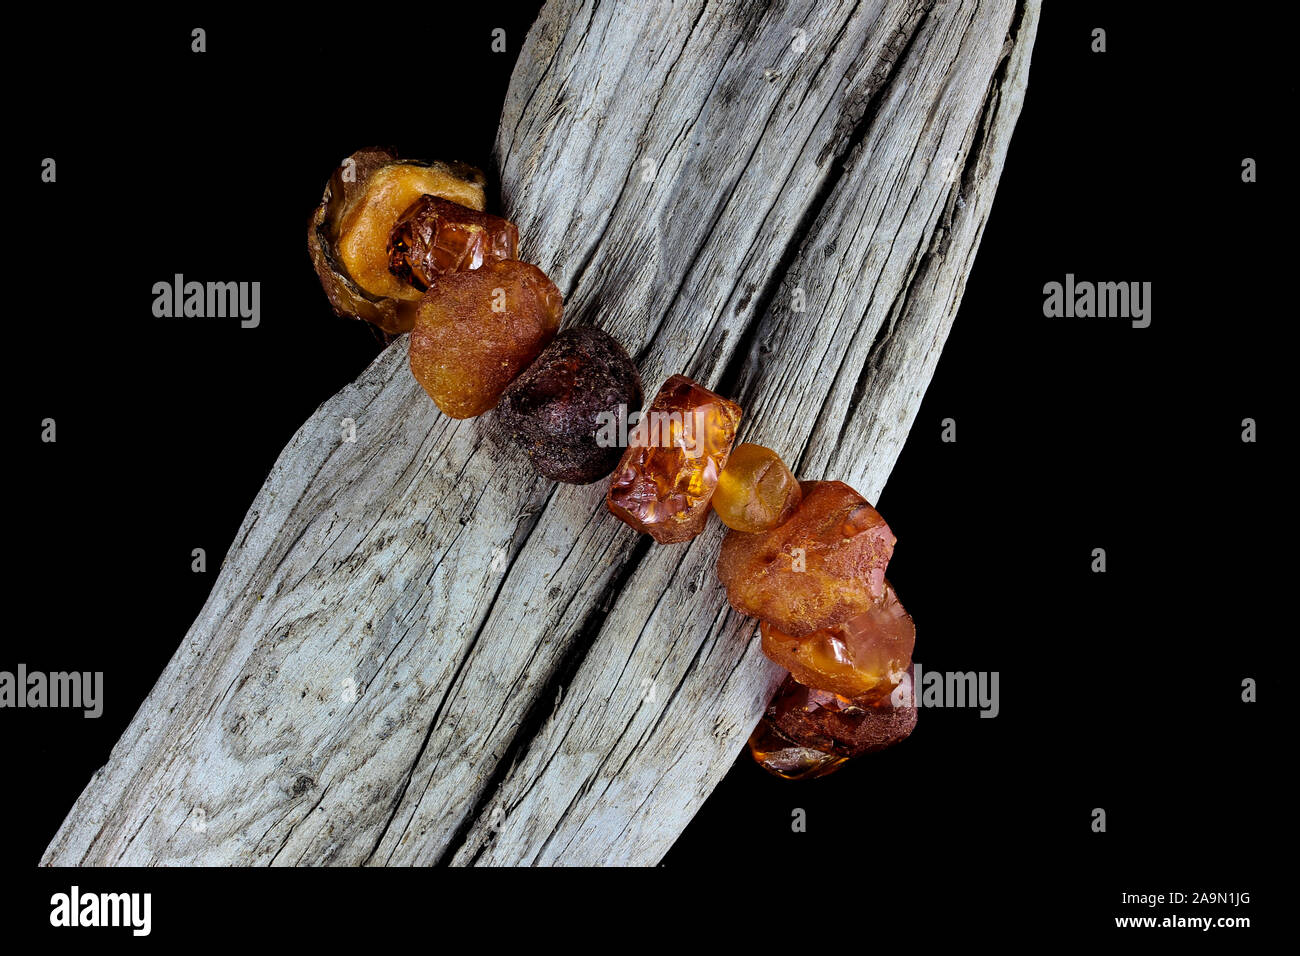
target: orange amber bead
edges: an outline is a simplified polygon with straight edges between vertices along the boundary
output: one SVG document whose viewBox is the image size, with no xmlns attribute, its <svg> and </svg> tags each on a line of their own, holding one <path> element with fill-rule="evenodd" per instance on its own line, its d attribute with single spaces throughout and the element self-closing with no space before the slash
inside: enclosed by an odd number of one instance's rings
<svg viewBox="0 0 1300 956">
<path fill-rule="evenodd" d="M 732 530 L 751 533 L 766 531 L 783 523 L 791 517 L 798 508 L 802 495 L 798 482 L 779 456 L 770 449 L 757 444 L 743 443 L 733 450 L 719 478 L 712 504 L 720 519 Z"/>
<path fill-rule="evenodd" d="M 688 541 L 704 529 L 711 498 L 727 461 L 741 415 L 740 406 L 714 393 L 683 375 L 669 377 L 628 438 L 629 445 L 615 470 L 607 497 L 608 510 L 637 530 L 652 535 L 660 544 Z"/>
<path fill-rule="evenodd" d="M 839 481 L 811 481 L 801 483 L 802 502 L 792 518 L 769 531 L 751 534 L 733 531 L 724 538 L 717 565 L 718 576 L 725 586 L 730 604 L 741 613 L 756 617 L 788 635 L 799 637 L 846 622 L 867 612 L 884 598 L 884 574 L 896 539 L 881 516 L 853 489 Z"/>
<path fill-rule="evenodd" d="M 409 360 L 413 375 L 446 416 L 459 419 L 476 416 L 494 408 L 503 392 L 555 337 L 563 313 L 560 291 L 537 266 L 513 260 L 490 260 L 477 269 L 436 276 L 417 307 L 416 322 L 409 339 Z"/>
<path fill-rule="evenodd" d="M 420 291 L 425 291 L 437 276 L 447 273 L 477 269 L 490 259 L 514 260 L 517 254 L 518 230 L 514 223 L 499 217 L 475 210 L 433 195 L 424 195 L 401 214 L 391 232 L 388 240 L 389 270 L 393 276 Z"/>
<path fill-rule="evenodd" d="M 884 600 L 865 613 L 846 622 L 803 637 L 792 637 L 764 622 L 761 626 L 763 652 L 772 660 L 789 670 L 794 679 L 807 686 L 847 697 L 874 700 L 890 693 L 901 680 L 910 664 L 915 638 L 915 626 L 891 587 L 886 580 Z"/>
</svg>

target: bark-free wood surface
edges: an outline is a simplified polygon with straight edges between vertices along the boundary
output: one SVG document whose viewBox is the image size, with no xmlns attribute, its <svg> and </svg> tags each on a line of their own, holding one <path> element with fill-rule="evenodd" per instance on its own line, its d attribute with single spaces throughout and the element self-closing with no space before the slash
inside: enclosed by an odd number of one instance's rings
<svg viewBox="0 0 1300 956">
<path fill-rule="evenodd" d="M 281 455 L 231 547 L 211 596 L 152 692 L 49 846 L 46 864 L 655 864 L 733 762 L 781 674 L 758 652 L 754 622 L 729 611 L 713 570 L 723 529 L 717 521 L 689 545 L 654 546 L 604 510 L 604 484 L 564 487 L 536 477 L 494 430 L 491 415 L 459 423 L 442 417 L 408 374 L 404 336 L 310 418 Z M 905 439 L 962 296 L 1021 105 L 1039 5 L 1011 0 L 916 2 L 663 3 L 550 0 L 527 37 L 511 82 L 496 145 L 503 209 L 521 227 L 521 257 L 540 264 L 566 295 L 566 324 L 597 324 L 621 340 L 638 361 L 649 396 L 668 375 L 681 371 L 743 404 L 742 438 L 775 447 L 803 478 L 839 477 L 875 500 Z M 356 441 L 344 441 L 343 418 L 356 420 Z"/>
</svg>

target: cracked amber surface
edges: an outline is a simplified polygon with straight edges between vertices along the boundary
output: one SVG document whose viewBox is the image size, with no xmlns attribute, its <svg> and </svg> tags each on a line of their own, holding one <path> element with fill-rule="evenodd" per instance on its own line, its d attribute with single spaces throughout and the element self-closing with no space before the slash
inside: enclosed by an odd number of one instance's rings
<svg viewBox="0 0 1300 956">
<path fill-rule="evenodd" d="M 795 638 L 843 623 L 867 612 L 884 597 L 884 574 L 896 539 L 879 513 L 851 487 L 839 481 L 809 481 L 801 483 L 802 501 L 792 518 L 769 531 L 751 534 L 732 530 L 724 539 L 716 568 L 733 608 L 754 617 Z"/>
<path fill-rule="evenodd" d="M 681 374 L 669 377 L 628 437 L 628 445 L 615 471 L 607 497 L 608 510 L 634 528 L 650 535 L 661 544 L 689 541 L 704 529 L 712 496 L 729 456 L 742 412 L 740 406 Z"/>
<path fill-rule="evenodd" d="M 393 228 L 388 241 L 389 271 L 396 278 L 420 291 L 425 291 L 437 275 L 480 268 L 489 259 L 515 260 L 518 246 L 518 229 L 512 222 L 432 195 L 424 195 L 401 214 Z"/>
<path fill-rule="evenodd" d="M 796 512 L 802 497 L 799 483 L 779 456 L 771 448 L 745 442 L 733 450 L 721 474 L 711 504 L 721 520 L 730 528 L 737 531 L 753 533 L 769 530 L 785 522 Z"/>
<path fill-rule="evenodd" d="M 769 723 L 764 718 L 754 730 L 748 741 L 751 757 L 768 772 L 784 779 L 812 779 L 828 775 L 840 767 L 848 758 L 820 751 L 793 743 L 774 731 Z"/>
<path fill-rule="evenodd" d="M 801 637 L 793 637 L 764 622 L 761 626 L 763 652 L 772 660 L 788 670 L 797 681 L 807 686 L 852 698 L 877 699 L 891 692 L 903 677 L 910 663 L 915 639 L 915 628 L 912 620 L 899 601 L 891 585 L 886 580 L 884 600 L 866 612 L 841 624 Z"/>
<path fill-rule="evenodd" d="M 912 672 L 910 667 L 892 693 L 876 700 L 851 698 L 804 686 L 788 676 L 772 699 L 754 735 L 772 735 L 759 739 L 785 741 L 789 746 L 804 748 L 834 757 L 849 758 L 884 749 L 905 739 L 914 730 L 917 719 Z"/>
</svg>

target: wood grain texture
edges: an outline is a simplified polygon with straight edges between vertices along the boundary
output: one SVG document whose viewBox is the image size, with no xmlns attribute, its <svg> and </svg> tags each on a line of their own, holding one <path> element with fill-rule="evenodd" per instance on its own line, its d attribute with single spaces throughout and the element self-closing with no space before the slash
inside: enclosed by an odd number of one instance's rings
<svg viewBox="0 0 1300 956">
<path fill-rule="evenodd" d="M 441 416 L 408 375 L 404 336 L 310 418 L 281 455 L 225 559 L 215 589 L 158 683 L 47 849 L 45 864 L 654 864 L 730 766 L 781 674 L 759 654 L 753 622 L 729 611 L 713 570 L 722 529 L 716 521 L 689 545 L 654 546 L 604 510 L 604 484 L 562 487 L 540 478 L 498 436 L 491 416 L 456 423 Z M 960 301 L 1022 99 L 1038 11 L 1036 3 L 962 2 L 617 3 L 551 0 L 530 32 L 511 82 L 496 147 L 504 211 L 521 227 L 521 257 L 540 264 L 566 295 L 566 324 L 598 324 L 630 348 L 651 394 L 668 375 L 681 371 L 743 404 L 742 438 L 776 447 L 803 478 L 836 476 L 875 499 L 904 441 Z M 356 442 L 343 442 L 342 418 L 356 419 Z"/>
</svg>

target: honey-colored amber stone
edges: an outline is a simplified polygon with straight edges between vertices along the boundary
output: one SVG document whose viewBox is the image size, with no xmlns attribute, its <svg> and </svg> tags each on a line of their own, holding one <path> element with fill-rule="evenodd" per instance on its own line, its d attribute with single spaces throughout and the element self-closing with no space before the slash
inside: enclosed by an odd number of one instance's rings
<svg viewBox="0 0 1300 956">
<path fill-rule="evenodd" d="M 795 680 L 807 686 L 852 698 L 876 699 L 891 692 L 902 678 L 911 662 L 915 633 L 914 623 L 899 601 L 891 585 L 886 580 L 884 600 L 863 614 L 848 621 L 803 637 L 791 637 L 765 622 L 761 624 L 762 649 L 769 658 L 791 672 Z"/>
<path fill-rule="evenodd" d="M 764 769 L 776 776 L 786 779 L 811 779 L 828 775 L 840 767 L 849 758 L 820 751 L 794 744 L 773 730 L 765 717 L 760 722 L 751 735 L 748 742 L 751 757 Z"/>
<path fill-rule="evenodd" d="M 388 241 L 395 222 L 422 195 L 437 196 L 473 210 L 484 210 L 484 175 L 482 171 L 463 163 L 426 163 L 400 159 L 392 149 L 372 147 L 354 151 L 335 170 L 308 225 L 307 246 L 312 263 L 335 314 L 368 321 L 390 336 L 412 329 L 420 290 L 401 282 L 389 272 Z"/>
<path fill-rule="evenodd" d="M 896 539 L 882 517 L 854 489 L 839 481 L 809 481 L 801 483 L 803 497 L 799 508 L 788 521 L 768 531 L 754 534 L 731 531 L 720 548 L 717 570 L 732 606 L 741 613 L 756 617 L 791 637 L 802 637 L 862 615 L 884 598 L 884 574 Z"/>
<path fill-rule="evenodd" d="M 472 209 L 436 196 L 425 195 L 403 212 L 392 229 L 388 239 L 389 271 L 393 276 L 420 291 L 426 290 L 434 277 L 445 273 L 478 269 L 490 258 L 513 260 L 517 257 L 518 231 L 514 224 L 505 219 Z"/>
<path fill-rule="evenodd" d="M 836 756 L 848 758 L 887 748 L 906 738 L 916 726 L 917 715 L 911 667 L 891 694 L 877 699 L 850 698 L 808 687 L 788 677 L 780 687 L 767 708 L 764 719 L 770 731 L 794 745 Z"/>
<path fill-rule="evenodd" d="M 378 169 L 366 182 L 364 192 L 350 205 L 341 222 L 337 246 L 338 256 L 353 281 L 364 290 L 374 296 L 413 300 L 419 298 L 420 291 L 402 282 L 390 273 L 387 246 L 388 239 L 398 218 L 424 195 L 439 196 L 476 210 L 484 209 L 484 196 L 481 182 L 469 182 L 459 177 L 455 168 L 442 164 L 424 165 L 394 163 Z"/>
<path fill-rule="evenodd" d="M 753 533 L 769 530 L 787 521 L 798 508 L 802 495 L 799 484 L 785 464 L 773 450 L 757 444 L 743 443 L 733 450 L 721 474 L 712 499 L 713 508 L 728 527 L 737 531 Z"/>
<path fill-rule="evenodd" d="M 438 275 L 419 304 L 409 344 L 410 365 L 415 378 L 446 415 L 455 419 L 473 417 L 494 408 L 507 385 L 554 339 L 562 314 L 562 299 L 556 287 L 537 266 L 513 260 L 491 260 L 476 270 Z"/>
<path fill-rule="evenodd" d="M 614 473 L 607 497 L 608 510 L 639 531 L 650 534 L 659 544 L 688 541 L 703 530 L 712 496 L 728 459 L 742 412 L 740 406 L 720 396 L 681 374 L 669 377 L 628 438 L 628 445 Z"/>
</svg>

